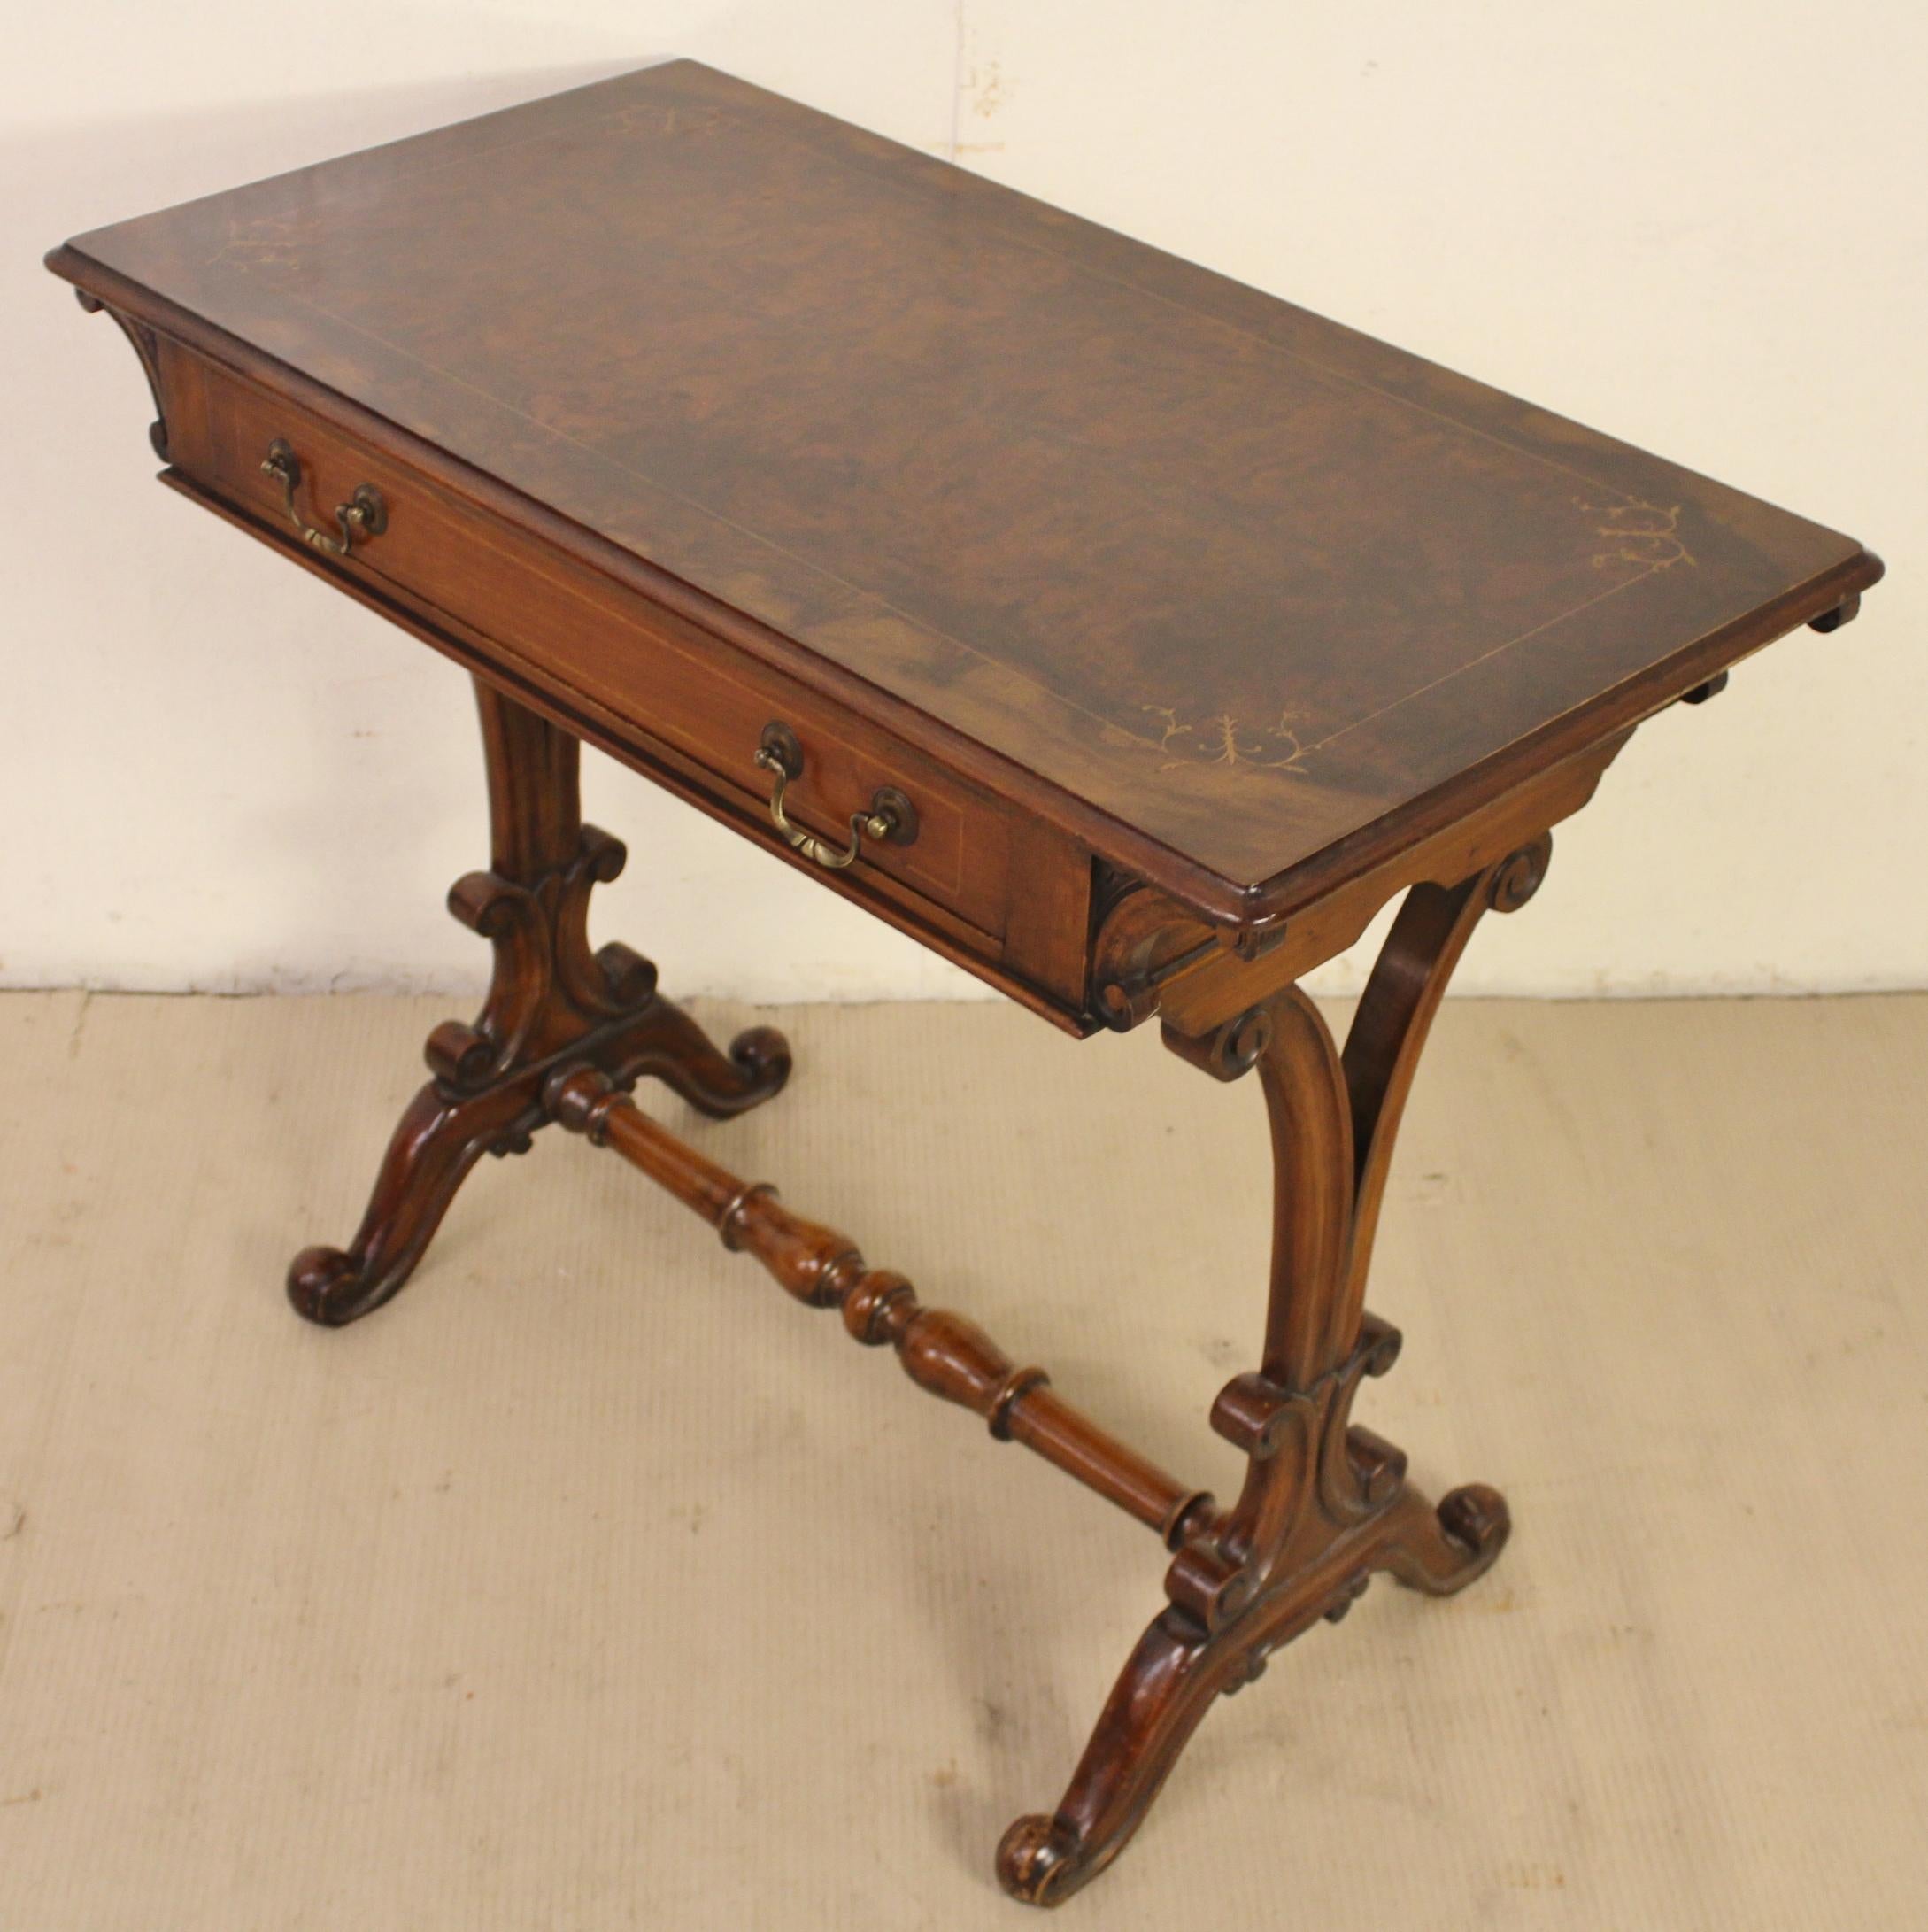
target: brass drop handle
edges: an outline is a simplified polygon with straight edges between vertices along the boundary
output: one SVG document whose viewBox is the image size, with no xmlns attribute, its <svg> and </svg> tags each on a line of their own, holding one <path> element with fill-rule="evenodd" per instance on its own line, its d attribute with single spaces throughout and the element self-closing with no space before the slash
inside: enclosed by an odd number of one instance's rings
<svg viewBox="0 0 1928 1932">
<path fill-rule="evenodd" d="M 296 503 L 296 492 L 302 480 L 302 465 L 290 444 L 278 437 L 270 443 L 268 453 L 259 466 L 263 472 L 281 481 L 286 514 L 305 544 L 331 555 L 348 556 L 356 537 L 373 537 L 386 529 L 388 519 L 384 498 L 374 486 L 365 483 L 357 485 L 348 502 L 335 506 L 335 515 L 340 532 L 339 537 L 307 522 Z"/>
<path fill-rule="evenodd" d="M 773 775 L 774 784 L 769 803 L 770 820 L 794 849 L 824 869 L 841 869 L 849 867 L 859 857 L 864 838 L 906 846 L 914 842 L 918 833 L 918 813 L 907 796 L 896 787 L 882 786 L 874 793 L 869 812 L 851 815 L 851 835 L 848 846 L 838 849 L 790 820 L 783 808 L 788 784 L 801 776 L 804 762 L 801 746 L 794 731 L 785 724 L 774 722 L 764 728 L 753 762 Z"/>
</svg>

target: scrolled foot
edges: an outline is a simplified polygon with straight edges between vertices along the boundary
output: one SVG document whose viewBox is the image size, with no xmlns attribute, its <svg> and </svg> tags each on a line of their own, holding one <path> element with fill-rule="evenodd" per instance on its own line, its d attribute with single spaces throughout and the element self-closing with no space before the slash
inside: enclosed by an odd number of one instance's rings
<svg viewBox="0 0 1928 1932">
<path fill-rule="evenodd" d="M 1489 1486 L 1475 1483 L 1458 1488 L 1446 1495 L 1438 1505 L 1437 1514 L 1441 1528 L 1451 1540 L 1465 1548 L 1475 1560 L 1492 1561 L 1510 1534 L 1510 1513 L 1503 1495 Z"/>
<path fill-rule="evenodd" d="M 1203 1541 L 1186 1546 L 1167 1579 L 1173 1606 L 1149 1626 L 1117 1681 L 1068 1787 L 1053 1814 L 1021 1816 L 1004 1835 L 996 1860 L 999 1881 L 1015 1898 L 1042 1906 L 1058 1904 L 1107 1868 L 1133 1836 L 1196 1727 L 1215 1701 L 1259 1677 L 1271 1654 L 1320 1620 L 1340 1621 L 1379 1569 L 1433 1595 L 1451 1594 L 1483 1573 L 1497 1557 L 1510 1528 L 1507 1506 L 1496 1490 L 1471 1484 L 1449 1495 L 1437 1509 L 1416 1489 L 1400 1486 L 1384 1503 L 1354 1519 L 1328 1519 L 1324 1548 L 1313 1547 L 1294 1566 L 1279 1568 L 1229 1611 L 1224 1590 L 1210 1591 L 1212 1550 Z M 1357 1430 L 1367 1477 L 1404 1464 L 1396 1449 Z M 1297 1483 L 1313 1508 L 1318 1493 L 1299 1475 Z M 1187 1599 L 1201 1593 L 1213 1601 L 1193 1604 Z M 1203 1580 L 1196 1588 L 1187 1580 L 1195 1571 Z"/>
<path fill-rule="evenodd" d="M 1410 1491 L 1410 1506 L 1395 1520 L 1377 1562 L 1402 1584 L 1433 1595 L 1449 1595 L 1465 1587 L 1490 1568 L 1506 1544 L 1511 1530 L 1510 1512 L 1503 1496 L 1489 1486 L 1475 1483 L 1454 1489 L 1441 1500 L 1436 1510 L 1426 1509 L 1423 1498 Z"/>
<path fill-rule="evenodd" d="M 754 1026 L 737 1034 L 730 1042 L 728 1056 L 762 1098 L 774 1097 L 787 1082 L 793 1067 L 792 1052 L 783 1033 L 772 1026 Z"/>
<path fill-rule="evenodd" d="M 322 1326 L 343 1326 L 363 1310 L 359 1304 L 362 1297 L 362 1280 L 351 1257 L 341 1249 L 315 1245 L 302 1250 L 290 1264 L 285 1282 L 289 1302 L 305 1318 Z"/>
<path fill-rule="evenodd" d="M 516 1083 L 505 1083 L 473 1096 L 452 1097 L 433 1081 L 418 1092 L 391 1137 L 363 1221 L 347 1248 L 312 1246 L 297 1254 L 286 1277 L 287 1296 L 299 1315 L 323 1326 L 341 1327 L 373 1311 L 397 1294 L 421 1256 L 464 1179 L 485 1151 L 510 1152 L 527 1145 L 533 1103 Z"/>
<path fill-rule="evenodd" d="M 627 1030 L 622 1049 L 604 1063 L 619 1085 L 627 1086 L 642 1077 L 658 1078 L 698 1111 L 716 1119 L 734 1117 L 774 1096 L 787 1083 L 793 1059 L 787 1040 L 778 1030 L 765 1026 L 751 1028 L 734 1039 L 727 1054 L 713 1042 L 701 1026 L 675 1001 L 659 995 Z"/>
<path fill-rule="evenodd" d="M 1000 1884 L 1010 1896 L 1022 1903 L 1045 1907 L 1062 1902 L 1090 1874 L 1079 1872 L 1076 1857 L 1080 1841 L 1076 1829 L 1058 1820 L 1037 1813 L 1018 1818 L 1006 1831 L 997 1850 L 996 1868 Z"/>
</svg>

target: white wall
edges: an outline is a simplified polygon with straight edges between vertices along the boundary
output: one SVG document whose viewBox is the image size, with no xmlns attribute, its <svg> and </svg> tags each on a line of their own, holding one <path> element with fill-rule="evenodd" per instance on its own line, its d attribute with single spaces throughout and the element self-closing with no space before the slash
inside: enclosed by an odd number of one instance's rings
<svg viewBox="0 0 1928 1932">
<path fill-rule="evenodd" d="M 236 989 L 477 984 L 484 949 L 439 910 L 446 883 L 486 857 L 478 756 L 465 680 L 432 653 L 150 482 L 144 383 L 123 340 L 36 267 L 45 247 L 89 227 L 677 52 L 692 54 L 1394 340 L 1864 537 L 1891 568 L 1856 624 L 1829 639 L 1803 632 L 1742 669 L 1722 700 L 1647 726 L 1575 823 L 1533 913 L 1481 937 L 1461 987 L 1550 993 L 1783 990 L 1928 984 L 1928 784 L 1922 754 L 1928 702 L 1928 413 L 1924 404 L 1928 13 L 1916 0 L 682 0 L 202 1 L 11 1 L 0 44 L 0 339 L 7 380 L 0 487 L 0 984 Z M 631 872 L 599 900 L 600 925 L 655 955 L 676 990 L 835 998 L 949 993 L 975 985 L 628 773 L 591 759 L 589 811 L 631 845 Z"/>
</svg>

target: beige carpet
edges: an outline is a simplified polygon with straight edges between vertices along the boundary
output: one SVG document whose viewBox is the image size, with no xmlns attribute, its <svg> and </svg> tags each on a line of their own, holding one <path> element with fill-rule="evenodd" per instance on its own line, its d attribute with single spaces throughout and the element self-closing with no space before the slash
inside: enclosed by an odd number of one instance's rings
<svg viewBox="0 0 1928 1932">
<path fill-rule="evenodd" d="M 628 1927 L 968 1928 L 1023 1924 L 990 1876 L 1004 1823 L 1055 1802 L 1112 1676 L 1159 1597 L 1163 1555 L 1146 1534 L 797 1305 L 615 1158 L 557 1135 L 476 1174 L 412 1288 L 386 1312 L 338 1334 L 299 1324 L 279 1287 L 296 1246 L 346 1237 L 440 1001 L 12 997 L 0 1013 L 0 1926 L 6 1932 L 597 1932 Z M 1891 1927 L 1922 1924 L 1928 1868 L 1926 998 L 1739 1004 L 1449 1005 L 1415 1093 L 1384 1222 L 1373 1305 L 1407 1331 L 1403 1361 L 1360 1405 L 1434 1488 L 1477 1476 L 1508 1489 L 1517 1534 L 1494 1574 L 1445 1604 L 1377 1585 L 1342 1629 L 1318 1628 L 1208 1719 L 1134 1846 L 1060 1921 L 1104 1927 Z M 1199 1078 L 1142 1036 L 1077 1046 L 1013 1009 L 977 1006 L 789 1010 L 799 1073 L 777 1103 L 732 1124 L 700 1124 L 666 1095 L 648 1104 L 958 1309 L 1180 1474 L 1225 1486 L 1237 1463 L 1202 1420 L 1217 1386 L 1254 1359 L 1267 1234 L 1261 1096 Z"/>
</svg>

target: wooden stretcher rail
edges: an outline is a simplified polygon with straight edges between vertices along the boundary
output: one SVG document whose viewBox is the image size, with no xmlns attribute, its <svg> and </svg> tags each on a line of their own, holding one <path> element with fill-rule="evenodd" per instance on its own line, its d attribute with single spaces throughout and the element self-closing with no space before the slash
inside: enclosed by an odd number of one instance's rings
<svg viewBox="0 0 1928 1932">
<path fill-rule="evenodd" d="M 923 1308 L 908 1279 L 895 1271 L 871 1268 L 848 1236 L 793 1214 L 781 1204 L 769 1183 L 748 1183 L 707 1159 L 648 1116 L 598 1070 L 582 1067 L 553 1076 L 545 1096 L 546 1110 L 562 1125 L 615 1151 L 715 1227 L 727 1248 L 751 1252 L 790 1294 L 809 1306 L 839 1308 L 850 1335 L 867 1345 L 892 1344 L 908 1376 L 922 1388 L 984 1417 L 994 1438 L 1018 1441 L 1153 1529 L 1174 1551 L 1214 1516 L 1214 1498 L 1184 1485 L 1103 1431 L 1053 1393 L 1043 1369 L 1018 1366 L 976 1325 L 951 1311 Z"/>
</svg>

